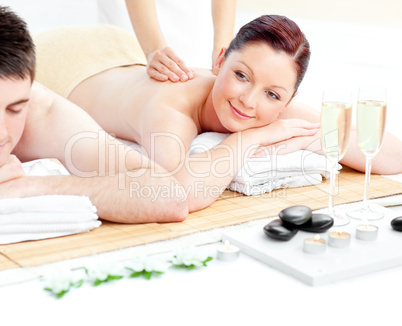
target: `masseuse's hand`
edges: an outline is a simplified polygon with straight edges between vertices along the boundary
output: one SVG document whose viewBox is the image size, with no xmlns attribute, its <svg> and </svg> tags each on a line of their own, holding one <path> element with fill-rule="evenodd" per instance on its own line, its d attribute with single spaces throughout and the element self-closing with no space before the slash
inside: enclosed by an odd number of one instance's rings
<svg viewBox="0 0 402 326">
<path fill-rule="evenodd" d="M 186 65 L 176 54 L 170 47 L 165 47 L 161 49 L 153 52 L 148 55 L 147 74 L 152 78 L 159 81 L 165 81 L 169 80 L 173 82 L 177 82 L 179 81 L 184 82 L 193 78 L 193 74 L 191 70 Z"/>
<path fill-rule="evenodd" d="M 15 155 L 10 155 L 9 159 L 8 160 L 4 165 L 0 167 L 0 183 L 1 183 L 15 179 L 22 177 L 24 174 L 21 163 Z"/>
</svg>

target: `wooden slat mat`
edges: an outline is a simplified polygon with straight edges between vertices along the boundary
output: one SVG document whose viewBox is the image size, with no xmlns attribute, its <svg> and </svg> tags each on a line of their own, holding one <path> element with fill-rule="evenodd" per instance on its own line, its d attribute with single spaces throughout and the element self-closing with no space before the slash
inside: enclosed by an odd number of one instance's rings
<svg viewBox="0 0 402 326">
<path fill-rule="evenodd" d="M 245 196 L 227 190 L 216 202 L 206 209 L 190 214 L 184 222 L 178 223 L 154 223 L 135 225 L 127 225 L 108 222 L 103 222 L 101 227 L 88 233 L 44 240 L 34 241 L 5 245 L 0 245 L 0 270 L 21 267 L 36 266 L 52 262 L 91 255 L 170 239 L 199 232 L 269 217 L 277 216 L 279 211 L 291 205 L 302 204 L 310 206 L 313 210 L 326 207 L 328 202 L 329 179 L 319 185 L 300 188 L 282 189 L 258 196 Z M 345 167 L 340 174 L 338 187 L 339 191 L 335 200 L 335 204 L 343 204 L 362 200 L 364 180 L 364 174 L 356 172 Z M 372 198 L 383 197 L 402 193 L 402 184 L 398 182 L 374 174 L 371 179 L 370 194 Z"/>
</svg>

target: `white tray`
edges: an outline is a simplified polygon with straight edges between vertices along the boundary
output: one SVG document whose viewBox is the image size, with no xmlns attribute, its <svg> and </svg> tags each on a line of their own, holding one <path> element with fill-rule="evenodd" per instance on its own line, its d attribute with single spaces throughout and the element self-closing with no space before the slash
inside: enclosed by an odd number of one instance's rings
<svg viewBox="0 0 402 326">
<path fill-rule="evenodd" d="M 368 222 L 379 227 L 378 239 L 368 242 L 355 238 L 355 227 L 363 222 L 353 219 L 347 226 L 335 227 L 320 235 L 327 243 L 326 252 L 322 254 L 308 254 L 303 251 L 303 242 L 305 238 L 313 237 L 317 234 L 300 231 L 289 241 L 285 242 L 272 239 L 265 235 L 261 226 L 226 232 L 221 236 L 223 241 L 227 240 L 240 248 L 242 252 L 300 280 L 310 285 L 319 285 L 344 279 L 396 266 L 402 265 L 402 232 L 394 231 L 390 225 L 390 220 L 399 215 L 392 210 L 375 205 L 383 210 L 386 215 L 380 220 Z M 352 238 L 349 248 L 341 249 L 328 246 L 328 233 L 335 230 L 349 232 Z M 356 206 L 350 205 L 344 205 L 341 210 L 350 209 Z"/>
</svg>

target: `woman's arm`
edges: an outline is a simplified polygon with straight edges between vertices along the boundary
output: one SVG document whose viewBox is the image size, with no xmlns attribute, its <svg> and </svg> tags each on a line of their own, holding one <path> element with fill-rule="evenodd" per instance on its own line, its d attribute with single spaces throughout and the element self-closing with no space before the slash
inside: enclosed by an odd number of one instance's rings
<svg viewBox="0 0 402 326">
<path fill-rule="evenodd" d="M 141 142 L 150 158 L 154 160 L 171 173 L 180 183 L 188 195 L 189 211 L 197 211 L 210 205 L 216 200 L 229 184 L 233 178 L 254 153 L 260 145 L 267 145 L 297 136 L 310 136 L 317 132 L 317 124 L 312 124 L 302 120 L 280 120 L 261 128 L 256 128 L 232 134 L 216 147 L 203 153 L 190 155 L 189 150 L 190 144 L 197 134 L 197 129 L 192 119 L 174 109 L 167 107 L 162 107 L 158 112 L 144 120 L 144 128 L 141 138 Z"/>
<path fill-rule="evenodd" d="M 382 148 L 373 160 L 372 165 L 372 173 L 381 174 L 395 174 L 402 173 L 402 141 L 395 136 L 386 132 L 384 136 Z M 345 165 L 362 172 L 365 172 L 365 158 L 358 146 L 357 133 L 356 129 L 352 126 L 348 148 L 343 158 L 340 162 Z M 297 118 L 301 118 L 313 122 L 320 122 L 320 112 L 306 105 L 296 102 L 292 102 L 281 116 L 282 119 Z M 311 151 L 320 152 L 321 148 L 320 133 L 314 136 L 302 139 L 292 139 L 279 144 L 278 145 L 293 147 L 295 146 L 295 142 L 303 142 L 303 145 L 297 143 L 297 146 L 301 146 Z M 284 150 L 281 154 L 285 154 Z"/>
</svg>

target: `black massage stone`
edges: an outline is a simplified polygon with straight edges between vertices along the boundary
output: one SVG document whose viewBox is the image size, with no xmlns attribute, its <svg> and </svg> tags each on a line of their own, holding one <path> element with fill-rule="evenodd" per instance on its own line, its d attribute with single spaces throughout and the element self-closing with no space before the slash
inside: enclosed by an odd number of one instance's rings
<svg viewBox="0 0 402 326">
<path fill-rule="evenodd" d="M 296 226 L 302 225 L 303 224 L 310 220 L 312 213 L 311 209 L 307 206 L 303 205 L 295 205 L 297 206 L 292 206 L 282 210 L 278 214 L 281 219 L 281 220 L 285 222 L 287 227 L 289 224 L 293 224 Z"/>
<path fill-rule="evenodd" d="M 318 214 L 312 214 L 311 219 L 305 223 L 296 227 L 300 230 L 302 230 L 308 232 L 319 233 L 327 231 L 327 230 L 333 226 L 334 222 L 333 218 L 331 216 L 324 214 L 320 214 L 316 213 Z"/>
<path fill-rule="evenodd" d="M 285 227 L 280 219 L 276 219 L 268 224 L 264 227 L 264 231 L 266 235 L 272 238 L 283 241 L 287 241 L 291 239 L 298 231 L 297 229 L 291 226 L 287 226 Z"/>
<path fill-rule="evenodd" d="M 391 222 L 391 226 L 394 230 L 402 232 L 402 216 L 394 218 Z"/>
</svg>

